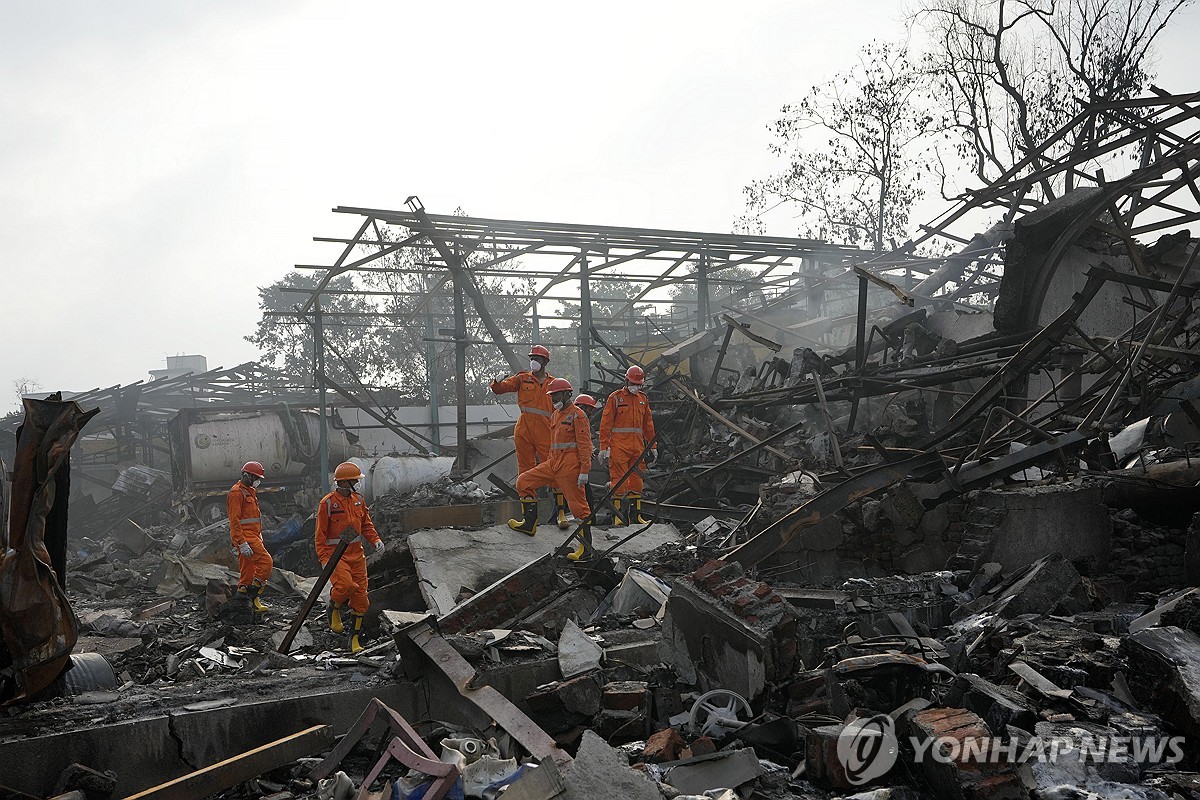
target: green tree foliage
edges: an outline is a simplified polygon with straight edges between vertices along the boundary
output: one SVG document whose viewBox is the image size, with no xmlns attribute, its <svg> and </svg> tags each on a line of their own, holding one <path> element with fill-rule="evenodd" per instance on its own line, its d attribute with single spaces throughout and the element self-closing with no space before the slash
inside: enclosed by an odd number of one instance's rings
<svg viewBox="0 0 1200 800">
<path fill-rule="evenodd" d="M 794 210 L 800 236 L 853 244 L 880 252 L 890 240 L 907 238 L 911 206 L 924 195 L 923 183 L 932 165 L 928 136 L 937 129 L 937 121 L 928 107 L 924 72 L 911 60 L 906 46 L 874 41 L 862 49 L 855 68 L 811 89 L 799 102 L 782 107 L 782 116 L 769 127 L 776 136 L 770 150 L 787 163 L 781 172 L 747 186 L 748 213 L 742 224 L 750 228 L 761 227 L 761 215 L 781 205 Z"/>
</svg>

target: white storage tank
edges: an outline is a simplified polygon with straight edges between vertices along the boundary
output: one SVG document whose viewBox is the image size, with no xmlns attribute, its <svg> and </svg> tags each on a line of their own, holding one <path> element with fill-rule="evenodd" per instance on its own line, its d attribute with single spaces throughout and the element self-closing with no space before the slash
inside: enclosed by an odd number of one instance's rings
<svg viewBox="0 0 1200 800">
<path fill-rule="evenodd" d="M 411 491 L 420 485 L 433 482 L 450 474 L 455 460 L 451 457 L 406 455 L 402 456 L 383 456 L 375 462 L 371 476 L 372 498 L 378 498 L 387 494 L 402 494 Z"/>
<path fill-rule="evenodd" d="M 362 494 L 369 506 L 372 503 L 375 495 L 372 488 L 372 476 L 376 461 L 374 458 L 352 457 L 348 459 L 348 461 L 357 465 L 363 474 L 364 478 L 358 483 L 358 492 Z M 330 484 L 332 489 L 337 488 L 331 478 Z"/>
<path fill-rule="evenodd" d="M 257 461 L 263 464 L 268 478 L 300 475 L 305 466 L 303 462 L 293 460 L 289 450 L 287 432 L 281 418 L 274 414 L 224 415 L 219 419 L 191 424 L 188 428 L 188 444 L 190 451 L 191 479 L 195 481 L 214 481 L 228 479 L 231 483 L 240 477 L 240 469 L 247 461 Z"/>
</svg>

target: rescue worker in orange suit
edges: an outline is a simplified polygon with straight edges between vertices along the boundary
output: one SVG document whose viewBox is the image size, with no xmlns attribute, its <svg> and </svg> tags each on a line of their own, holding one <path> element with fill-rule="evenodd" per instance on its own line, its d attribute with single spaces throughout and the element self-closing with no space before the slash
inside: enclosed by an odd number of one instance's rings
<svg viewBox="0 0 1200 800">
<path fill-rule="evenodd" d="M 620 527 L 628 523 L 643 524 L 650 521 L 641 516 L 642 466 L 657 461 L 657 448 L 651 449 L 645 462 L 641 459 L 647 443 L 653 440 L 655 434 L 651 408 L 644 391 L 644 370 L 635 365 L 627 368 L 625 386 L 612 393 L 605 404 L 601 418 L 599 459 L 601 463 L 608 462 L 610 479 L 613 489 L 615 513 L 613 524 Z M 624 481 L 617 483 L 635 464 Z"/>
<path fill-rule="evenodd" d="M 260 595 L 273 569 L 273 559 L 263 544 L 261 514 L 257 497 L 256 488 L 266 476 L 262 463 L 251 461 L 243 465 L 240 479 L 231 488 L 227 496 L 227 512 L 229 520 L 231 544 L 238 557 L 239 573 L 238 594 L 246 597 L 254 610 L 261 613 L 270 609 L 261 602 Z"/>
<path fill-rule="evenodd" d="M 589 430 L 593 429 L 599 422 L 601 411 L 593 396 L 581 392 L 574 400 L 574 404 L 579 408 L 583 410 L 587 417 L 589 422 Z M 590 508 L 596 508 L 595 499 L 592 492 L 591 481 L 584 488 L 587 501 Z"/>
<path fill-rule="evenodd" d="M 316 552 L 322 567 L 326 566 L 341 538 L 350 541 L 330 577 L 332 606 L 329 628 L 335 633 L 343 633 L 346 628 L 342 616 L 347 602 L 354 620 L 350 651 L 355 654 L 363 649 L 360 639 L 364 617 L 369 607 L 366 556 L 382 552 L 385 547 L 376 530 L 364 498 L 356 492 L 357 482 L 364 477 L 358 466 L 350 461 L 338 465 L 334 473 L 336 489 L 322 498 L 318 507 L 315 537 Z M 364 551 L 364 540 L 369 549 Z"/>
<path fill-rule="evenodd" d="M 509 528 L 533 536 L 537 531 L 537 505 L 536 490 L 543 486 L 553 486 L 565 496 L 575 523 L 582 526 L 579 534 L 581 538 L 574 552 L 567 556 L 572 560 L 577 560 L 590 552 L 590 525 L 586 522 L 591 512 L 585 493 L 593 454 L 593 446 L 589 422 L 585 413 L 570 400 L 574 390 L 567 379 L 558 378 L 551 381 L 547 388 L 555 410 L 552 420 L 552 438 L 549 460 L 518 476 L 516 487 L 521 498 L 523 520 L 509 520 Z"/>
<path fill-rule="evenodd" d="M 519 475 L 548 460 L 551 441 L 551 421 L 553 410 L 547 388 L 553 377 L 545 371 L 550 359 L 549 349 L 542 345 L 534 345 L 529 353 L 530 370 L 509 377 L 497 376 L 490 385 L 492 392 L 497 395 L 516 392 L 520 415 L 515 427 L 514 437 Z M 560 529 L 567 529 L 567 509 L 563 494 L 555 490 L 557 524 Z"/>
</svg>

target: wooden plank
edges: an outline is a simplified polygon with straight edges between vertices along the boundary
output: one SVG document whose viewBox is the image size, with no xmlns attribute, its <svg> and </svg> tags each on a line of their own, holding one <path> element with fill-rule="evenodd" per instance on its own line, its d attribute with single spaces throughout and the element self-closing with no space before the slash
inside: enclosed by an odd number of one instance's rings
<svg viewBox="0 0 1200 800">
<path fill-rule="evenodd" d="M 334 742 L 333 727 L 328 725 L 317 725 L 149 789 L 131 796 L 126 800 L 197 800 L 230 788 L 301 758 L 310 756 L 332 747 Z"/>
</svg>

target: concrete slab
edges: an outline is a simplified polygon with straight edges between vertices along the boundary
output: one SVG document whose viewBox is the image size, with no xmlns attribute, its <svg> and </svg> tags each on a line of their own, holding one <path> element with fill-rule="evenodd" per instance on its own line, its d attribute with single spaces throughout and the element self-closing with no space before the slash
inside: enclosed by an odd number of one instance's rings
<svg viewBox="0 0 1200 800">
<path fill-rule="evenodd" d="M 409 719 L 425 719 L 430 707 L 412 683 L 396 683 L 360 689 L 341 690 L 254 702 L 242 702 L 230 707 L 194 712 L 170 712 L 160 716 L 91 727 L 67 729 L 60 732 L 0 743 L 0 763 L 4 768 L 3 783 L 10 788 L 37 797 L 50 795 L 57 776 L 71 763 L 79 763 L 99 771 L 112 770 L 117 774 L 116 796 L 123 797 L 211 765 L 285 735 L 319 724 L 333 725 L 335 734 L 345 734 L 372 697 L 377 697 Z"/>
<path fill-rule="evenodd" d="M 436 529 L 417 532 L 409 536 L 408 545 L 413 556 L 422 591 L 431 612 L 442 616 L 452 609 L 461 587 L 481 590 L 518 568 L 556 549 L 568 535 L 553 526 L 539 526 L 538 534 L 532 538 L 513 531 L 505 525 L 494 525 L 476 530 Z M 619 548 L 616 552 L 633 556 L 640 555 L 679 538 L 679 532 L 672 524 L 656 523 L 642 534 Z M 627 527 L 610 529 L 593 528 L 593 544 L 601 552 L 636 529 Z"/>
</svg>

